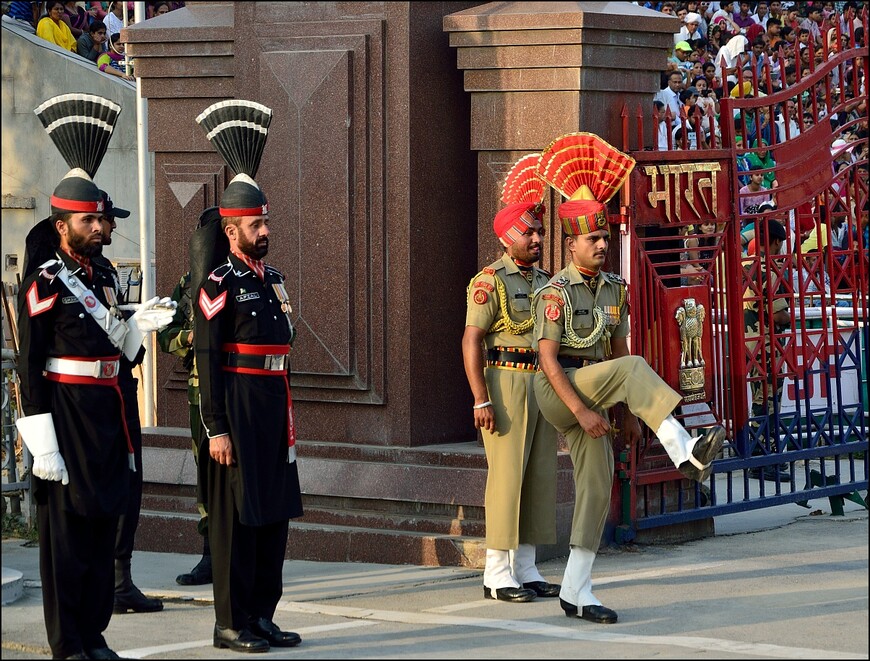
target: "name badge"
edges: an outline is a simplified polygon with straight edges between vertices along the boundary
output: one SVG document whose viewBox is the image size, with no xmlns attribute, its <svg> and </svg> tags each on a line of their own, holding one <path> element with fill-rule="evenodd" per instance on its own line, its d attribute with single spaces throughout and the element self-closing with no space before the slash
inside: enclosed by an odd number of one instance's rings
<svg viewBox="0 0 870 661">
<path fill-rule="evenodd" d="M 251 300 L 259 299 L 260 297 L 259 292 L 253 292 L 249 293 L 244 293 L 236 296 L 236 302 L 243 302 Z"/>
<path fill-rule="evenodd" d="M 579 309 L 574 312 L 574 314 L 579 315 L 589 315 L 591 310 L 587 309 Z"/>
<path fill-rule="evenodd" d="M 62 304 L 73 304 L 78 302 L 78 301 L 77 297 L 73 296 L 66 296 L 61 299 Z"/>
</svg>

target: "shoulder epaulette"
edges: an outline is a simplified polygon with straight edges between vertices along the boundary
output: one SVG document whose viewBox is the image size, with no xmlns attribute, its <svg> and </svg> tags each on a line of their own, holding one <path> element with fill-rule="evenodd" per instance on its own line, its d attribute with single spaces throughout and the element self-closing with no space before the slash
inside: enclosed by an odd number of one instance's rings
<svg viewBox="0 0 870 661">
<path fill-rule="evenodd" d="M 51 259 L 40 265 L 39 270 L 40 276 L 45 278 L 50 281 L 54 279 L 59 271 L 64 265 L 60 259 Z"/>
<path fill-rule="evenodd" d="M 225 277 L 233 270 L 232 264 L 228 261 L 225 263 L 220 265 L 211 272 L 209 279 L 216 282 L 220 284 Z"/>
<path fill-rule="evenodd" d="M 615 273 L 602 271 L 602 273 L 605 277 L 607 279 L 611 282 L 622 285 L 627 285 L 627 283 L 620 275 Z"/>
<path fill-rule="evenodd" d="M 548 279 L 552 277 L 552 274 L 546 270 L 538 267 L 534 267 L 536 271 L 537 271 L 545 275 Z"/>
<path fill-rule="evenodd" d="M 266 273 L 270 273 L 279 276 L 283 281 L 284 277 L 284 276 L 282 272 L 275 268 L 271 266 L 267 265 L 265 265 L 265 269 L 264 269 Z"/>
<path fill-rule="evenodd" d="M 494 275 L 496 270 L 495 265 L 491 265 L 493 266 L 486 267 L 482 269 L 481 273 L 488 275 Z"/>
<path fill-rule="evenodd" d="M 552 286 L 560 288 L 564 288 L 570 281 L 568 277 L 563 275 L 559 277 L 552 280 L 548 284 L 548 286 Z"/>
</svg>

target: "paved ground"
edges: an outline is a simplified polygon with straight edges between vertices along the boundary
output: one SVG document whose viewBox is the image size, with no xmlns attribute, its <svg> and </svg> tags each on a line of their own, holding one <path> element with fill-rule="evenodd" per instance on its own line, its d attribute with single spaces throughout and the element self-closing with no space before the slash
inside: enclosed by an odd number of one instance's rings
<svg viewBox="0 0 870 661">
<path fill-rule="evenodd" d="M 716 537 L 672 546 L 635 546 L 602 550 L 593 571 L 596 596 L 620 614 L 617 625 L 598 625 L 564 616 L 556 600 L 542 599 L 525 605 L 483 600 L 480 570 L 349 563 L 286 562 L 284 597 L 274 618 L 278 624 L 301 634 L 304 643 L 296 649 L 273 650 L 256 658 L 364 659 L 369 658 L 515 658 L 703 658 L 868 659 L 868 512 L 847 501 L 845 517 L 832 517 L 826 500 L 812 501 L 816 515 L 793 504 L 716 518 Z M 190 555 L 135 552 L 133 560 L 134 580 L 147 594 L 166 598 L 164 612 L 114 616 L 106 633 L 110 646 L 127 658 L 239 658 L 239 654 L 212 648 L 213 615 L 211 586 L 182 588 L 173 582 L 176 575 L 190 569 L 198 558 Z M 3 541 L 2 565 L 24 573 L 24 597 L 2 609 L 2 658 L 49 658 L 42 616 L 36 548 L 24 547 L 19 539 Z M 541 563 L 542 574 L 556 583 L 561 579 L 565 558 Z"/>
</svg>

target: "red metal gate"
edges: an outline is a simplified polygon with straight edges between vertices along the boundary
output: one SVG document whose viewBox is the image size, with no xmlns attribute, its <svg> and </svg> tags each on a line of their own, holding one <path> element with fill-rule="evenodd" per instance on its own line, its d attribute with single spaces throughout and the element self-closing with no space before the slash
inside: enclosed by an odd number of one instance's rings
<svg viewBox="0 0 870 661">
<path fill-rule="evenodd" d="M 785 503 L 807 504 L 808 499 L 830 496 L 833 513 L 841 513 L 843 496 L 859 500 L 868 483 L 868 301 L 866 80 L 867 54 L 851 44 L 803 76 L 802 82 L 769 95 L 759 94 L 759 80 L 753 65 L 753 95 L 722 99 L 718 118 L 711 115 L 712 136 L 692 144 L 679 132 L 666 151 L 643 150 L 643 113 L 638 110 L 635 130 L 630 133 L 625 112 L 625 146 L 638 162 L 628 184 L 628 221 L 622 247 L 630 285 L 632 352 L 642 356 L 685 398 L 677 415 L 690 430 L 716 423 L 726 426 L 729 440 L 709 482 L 703 486 L 683 480 L 652 435 L 621 455 L 623 523 L 617 530 L 617 540 L 630 540 L 638 530 Z M 774 184 L 767 191 L 744 188 L 753 176 Z M 702 117 L 682 122 L 703 135 Z M 791 106 L 808 110 L 790 123 Z M 784 113 L 781 128 L 774 119 Z M 777 238 L 786 235 L 778 251 Z"/>
</svg>

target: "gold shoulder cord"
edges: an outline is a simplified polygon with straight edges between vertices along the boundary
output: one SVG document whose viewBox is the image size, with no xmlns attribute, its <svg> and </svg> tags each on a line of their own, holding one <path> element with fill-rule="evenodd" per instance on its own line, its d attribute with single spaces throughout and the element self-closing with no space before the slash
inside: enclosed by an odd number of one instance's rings
<svg viewBox="0 0 870 661">
<path fill-rule="evenodd" d="M 575 333 L 572 326 L 573 312 L 568 292 L 562 289 L 565 311 L 565 329 L 561 345 L 573 348 L 584 349 L 594 346 L 605 334 L 606 346 L 606 354 L 610 356 L 610 332 L 606 331 L 605 316 L 599 307 L 593 307 L 593 317 L 595 324 L 589 336 L 582 338 Z M 534 292 L 535 300 L 541 291 L 551 285 L 547 284 Z M 534 323 L 536 319 L 535 311 L 536 305 L 532 304 L 531 308 L 532 312 L 532 322 Z"/>
<path fill-rule="evenodd" d="M 498 294 L 501 317 L 495 321 L 488 331 L 488 333 L 499 332 L 505 332 L 515 335 L 521 335 L 526 333 L 532 329 L 534 325 L 534 311 L 532 307 L 532 314 L 529 319 L 520 323 L 515 322 L 510 316 L 508 309 L 507 302 L 508 296 L 504 285 L 501 279 L 497 276 L 493 276 Z"/>
</svg>

